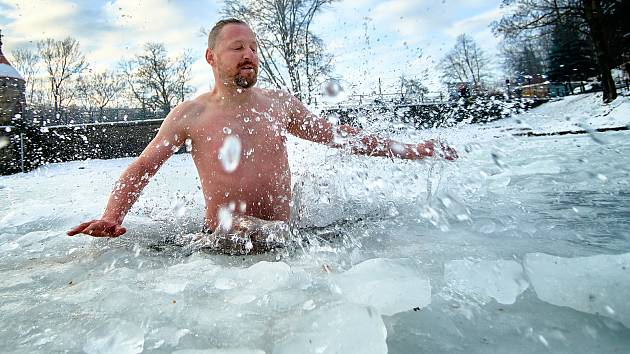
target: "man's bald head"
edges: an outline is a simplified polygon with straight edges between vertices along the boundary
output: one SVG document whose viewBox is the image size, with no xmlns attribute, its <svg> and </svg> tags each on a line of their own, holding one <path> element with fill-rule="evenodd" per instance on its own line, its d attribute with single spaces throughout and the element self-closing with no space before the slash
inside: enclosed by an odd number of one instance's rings
<svg viewBox="0 0 630 354">
<path fill-rule="evenodd" d="M 241 20 L 234 18 L 229 18 L 227 19 L 223 19 L 217 22 L 213 27 L 209 33 L 208 38 L 208 49 L 214 49 L 216 45 L 218 37 L 221 31 L 226 25 L 231 24 L 235 24 L 244 25 L 250 27 L 247 23 Z"/>
</svg>

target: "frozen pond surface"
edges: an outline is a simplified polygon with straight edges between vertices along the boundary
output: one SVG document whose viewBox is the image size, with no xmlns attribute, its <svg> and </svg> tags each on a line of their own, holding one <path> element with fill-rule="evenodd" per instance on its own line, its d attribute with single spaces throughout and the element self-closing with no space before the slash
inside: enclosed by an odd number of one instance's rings
<svg viewBox="0 0 630 354">
<path fill-rule="evenodd" d="M 503 120 L 491 125 L 400 135 L 407 141 L 438 135 L 452 142 L 462 155 L 458 162 L 410 162 L 351 156 L 290 138 L 289 142 L 299 221 L 307 235 L 333 231 L 340 234 L 331 243 L 321 242 L 286 254 L 234 257 L 197 252 L 190 255 L 161 241 L 179 233 L 198 232 L 203 216 L 203 201 L 190 155 L 176 155 L 158 173 L 126 220 L 127 234 L 118 239 L 106 240 L 64 236 L 69 227 L 100 215 L 115 179 L 130 160 L 82 161 L 49 166 L 30 173 L 0 178 L 0 248 L 0 352 L 193 353 L 201 349 L 205 353 L 484 353 L 489 352 L 630 353 L 630 188 L 630 135 L 628 131 L 544 137 L 513 137 L 510 133 L 524 128 L 545 131 L 625 125 L 630 121 L 627 98 L 618 99 L 616 110 L 598 105 L 594 97 L 581 95 L 583 101 L 551 103 L 520 117 Z"/>
</svg>

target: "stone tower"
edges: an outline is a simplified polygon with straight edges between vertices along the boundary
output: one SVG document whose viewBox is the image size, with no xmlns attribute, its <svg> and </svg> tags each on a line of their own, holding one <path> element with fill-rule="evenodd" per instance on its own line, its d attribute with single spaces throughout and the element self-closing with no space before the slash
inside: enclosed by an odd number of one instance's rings
<svg viewBox="0 0 630 354">
<path fill-rule="evenodd" d="M 21 132 L 23 124 L 23 118 L 18 118 L 22 115 L 25 104 L 25 81 L 21 75 L 13 68 L 4 55 L 2 51 L 2 34 L 0 30 L 0 175 L 4 175 L 22 171 L 24 171 L 24 161 L 23 157 L 24 145 L 24 140 Z"/>
<path fill-rule="evenodd" d="M 15 68 L 11 65 L 2 52 L 2 34 L 0 29 L 0 126 L 10 126 L 15 124 L 14 120 L 15 114 L 21 114 L 24 106 L 25 88 L 25 81 Z"/>
</svg>

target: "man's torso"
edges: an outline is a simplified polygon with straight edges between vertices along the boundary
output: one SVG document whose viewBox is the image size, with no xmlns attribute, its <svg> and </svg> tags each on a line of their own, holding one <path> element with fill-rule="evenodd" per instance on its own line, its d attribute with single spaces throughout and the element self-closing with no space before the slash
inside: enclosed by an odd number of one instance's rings
<svg viewBox="0 0 630 354">
<path fill-rule="evenodd" d="M 229 208 L 231 212 L 244 214 L 267 220 L 288 220 L 291 196 L 291 179 L 286 148 L 286 133 L 289 120 L 289 111 L 279 95 L 261 90 L 257 90 L 252 99 L 239 105 L 222 104 L 221 99 L 204 94 L 195 100 L 198 104 L 183 116 L 187 137 L 192 142 L 192 156 L 198 171 L 206 204 L 206 227 L 217 228 L 219 208 Z M 222 148 L 232 150 L 231 154 L 220 153 Z"/>
</svg>

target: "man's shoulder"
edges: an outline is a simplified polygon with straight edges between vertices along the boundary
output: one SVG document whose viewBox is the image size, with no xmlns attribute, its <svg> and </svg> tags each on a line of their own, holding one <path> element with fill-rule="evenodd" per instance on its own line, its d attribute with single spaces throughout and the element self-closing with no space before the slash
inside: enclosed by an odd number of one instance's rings
<svg viewBox="0 0 630 354">
<path fill-rule="evenodd" d="M 209 97 L 204 94 L 190 100 L 184 101 L 178 104 L 172 111 L 172 116 L 177 120 L 191 116 L 195 116 L 200 114 L 206 110 L 211 104 Z"/>
<path fill-rule="evenodd" d="M 290 93 L 286 91 L 281 89 L 271 88 L 256 88 L 259 90 L 260 94 L 266 97 L 274 99 L 282 99 L 286 100 L 291 98 L 292 97 L 293 97 Z"/>
</svg>

